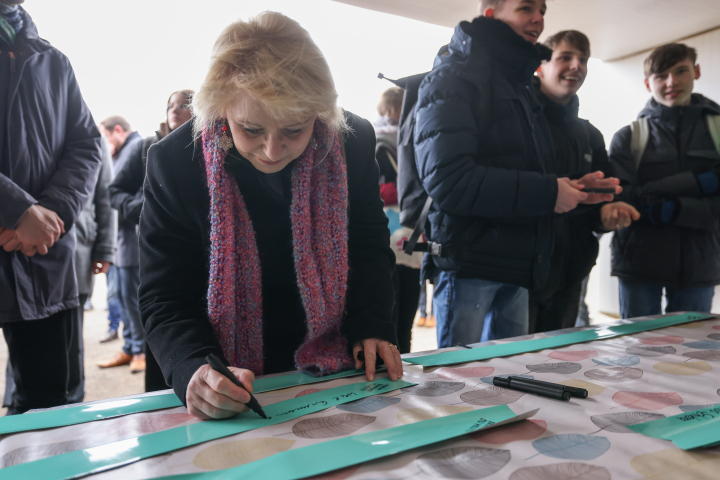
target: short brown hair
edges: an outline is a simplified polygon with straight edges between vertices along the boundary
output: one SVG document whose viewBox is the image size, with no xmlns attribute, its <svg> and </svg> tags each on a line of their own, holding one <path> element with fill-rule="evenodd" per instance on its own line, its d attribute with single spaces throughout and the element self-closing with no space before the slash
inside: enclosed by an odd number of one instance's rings
<svg viewBox="0 0 720 480">
<path fill-rule="evenodd" d="M 562 42 L 566 42 L 576 48 L 581 52 L 589 57 L 590 55 L 590 42 L 587 36 L 581 32 L 574 30 L 564 30 L 552 35 L 543 42 L 544 45 L 554 51 Z"/>
<path fill-rule="evenodd" d="M 656 48 L 644 61 L 644 69 L 645 77 L 648 78 L 652 75 L 667 70 L 679 62 L 688 59 L 695 65 L 697 58 L 697 53 L 695 49 L 684 44 L 674 43 L 670 43 Z"/>
<path fill-rule="evenodd" d="M 395 87 L 390 87 L 381 94 L 381 99 L 377 106 L 378 114 L 382 116 L 389 116 L 394 113 L 399 115 L 401 111 L 404 92 L 403 88 Z"/>
<path fill-rule="evenodd" d="M 127 120 L 123 117 L 118 115 L 114 115 L 107 118 L 100 122 L 100 123 L 106 130 L 111 131 L 118 125 L 126 132 L 132 132 L 131 126 Z"/>
<path fill-rule="evenodd" d="M 479 6 L 480 14 L 481 16 L 487 8 L 499 9 L 507 0 L 480 0 Z"/>
</svg>

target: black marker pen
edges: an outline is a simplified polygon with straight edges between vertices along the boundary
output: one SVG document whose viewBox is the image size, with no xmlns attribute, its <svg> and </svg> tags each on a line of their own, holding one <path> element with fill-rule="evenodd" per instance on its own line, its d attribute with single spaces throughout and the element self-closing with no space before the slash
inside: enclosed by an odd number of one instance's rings
<svg viewBox="0 0 720 480">
<path fill-rule="evenodd" d="M 569 401 L 571 396 L 569 392 L 563 390 L 563 386 L 554 384 L 546 385 L 541 385 L 519 381 L 523 378 L 518 379 L 517 377 L 502 378 L 497 376 L 493 378 L 493 385 L 546 397 L 563 401 Z"/>
<path fill-rule="evenodd" d="M 229 370 L 215 354 L 206 355 L 206 360 L 211 367 L 217 372 L 222 374 L 239 387 L 244 389 L 241 383 Z M 263 418 L 267 420 L 267 416 L 258 402 L 253 396 L 249 392 L 250 400 L 247 404 L 248 407 Z"/>
<path fill-rule="evenodd" d="M 585 389 L 574 387 L 567 386 L 533 379 L 528 379 L 523 377 L 513 376 L 512 375 L 508 378 L 512 378 L 515 382 L 523 383 L 531 385 L 537 385 L 556 389 L 565 391 L 570 393 L 571 397 L 584 398 L 588 398 L 588 391 Z"/>
</svg>

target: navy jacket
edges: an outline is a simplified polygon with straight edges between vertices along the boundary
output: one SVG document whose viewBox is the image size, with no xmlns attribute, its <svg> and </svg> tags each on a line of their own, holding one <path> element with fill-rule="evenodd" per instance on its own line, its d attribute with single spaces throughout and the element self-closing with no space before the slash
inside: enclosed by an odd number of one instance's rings
<svg viewBox="0 0 720 480">
<path fill-rule="evenodd" d="M 710 195 L 703 195 L 696 175 L 710 171 L 720 171 L 720 156 L 714 146 L 707 127 L 706 115 L 720 115 L 720 105 L 698 94 L 693 94 L 690 106 L 667 108 L 651 99 L 638 116 L 648 118 L 649 139 L 638 169 L 630 150 L 631 130 L 628 125 L 616 133 L 610 146 L 609 153 L 613 176 L 620 178 L 623 191 L 618 199 L 636 206 L 643 216 L 641 220 L 615 233 L 612 243 L 612 275 L 629 280 L 681 288 L 720 285 L 720 191 Z M 679 200 L 680 211 L 670 225 L 655 226 L 648 221 L 646 214 L 648 204 L 666 199 Z"/>
<path fill-rule="evenodd" d="M 34 203 L 56 212 L 64 223 L 66 234 L 44 255 L 26 256 L 19 252 L 8 253 L 0 248 L 0 321 L 41 319 L 78 305 L 78 293 L 73 262 L 75 246 L 75 233 L 72 227 L 95 185 L 100 163 L 100 135 L 90 112 L 83 100 L 69 60 L 62 53 L 40 38 L 31 17 L 21 9 L 24 25 L 11 47 L 0 41 L 0 167 L 0 228 L 15 229 L 18 220 Z"/>
<path fill-rule="evenodd" d="M 138 216 L 126 216 L 127 212 L 123 209 L 118 209 L 118 205 L 113 202 L 113 191 L 111 185 L 109 192 L 111 204 L 114 209 L 118 210 L 118 247 L 115 265 L 120 268 L 139 267 L 139 250 L 137 230 Z M 134 158 L 141 156 L 143 140 L 139 133 L 133 131 L 127 138 L 119 152 L 117 152 L 113 158 L 114 164 L 113 166 L 114 176 L 119 177 L 126 164 Z M 140 209 L 142 205 L 142 190 L 138 189 L 133 196 Z"/>
<path fill-rule="evenodd" d="M 579 101 L 577 95 L 566 105 L 561 105 L 551 100 L 540 91 L 539 83 L 536 79 L 536 92 L 540 101 L 551 132 L 556 153 L 555 172 L 559 177 L 579 178 L 588 173 L 600 170 L 609 176 L 610 166 L 603 136 L 599 130 L 588 121 L 578 117 Z M 548 279 L 544 289 L 533 292 L 538 298 L 543 299 L 557 291 L 565 285 L 581 282 L 590 272 L 595 264 L 599 249 L 598 240 L 593 231 L 603 231 L 600 219 L 600 205 L 580 205 L 566 214 L 554 216 L 555 241 Z"/>
<path fill-rule="evenodd" d="M 435 68 L 423 81 L 420 87 L 416 116 L 415 145 L 418 171 L 424 187 L 434 202 L 429 217 L 430 229 L 426 232 L 431 240 L 442 244 L 449 257 L 431 257 L 436 266 L 464 278 L 475 278 L 539 289 L 545 283 L 553 242 L 553 212 L 557 197 L 557 183 L 554 171 L 554 154 L 551 136 L 531 84 L 533 74 L 543 59 L 550 58 L 551 51 L 542 45 L 535 46 L 521 38 L 505 22 L 480 16 L 471 23 L 462 22 L 456 27 L 447 55 L 438 57 Z"/>
</svg>

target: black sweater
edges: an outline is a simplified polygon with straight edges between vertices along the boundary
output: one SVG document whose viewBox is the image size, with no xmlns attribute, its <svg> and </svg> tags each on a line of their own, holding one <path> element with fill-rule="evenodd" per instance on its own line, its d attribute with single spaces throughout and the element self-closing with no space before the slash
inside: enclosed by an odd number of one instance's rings
<svg viewBox="0 0 720 480">
<path fill-rule="evenodd" d="M 222 352 L 207 317 L 207 297 L 209 273 L 209 197 L 200 142 L 192 141 L 192 122 L 188 122 L 150 149 L 144 190 L 145 200 L 140 221 L 140 309 L 148 340 L 166 379 L 183 403 L 188 382 L 210 352 L 222 357 Z M 346 313 L 341 329 L 350 347 L 357 341 L 367 338 L 377 338 L 395 342 L 395 330 L 391 320 L 393 304 L 392 275 L 394 256 L 389 247 L 389 233 L 379 194 L 378 173 L 374 157 L 374 132 L 369 122 L 348 113 L 348 122 L 353 130 L 345 139 L 349 195 L 348 226 L 349 272 Z M 305 319 L 296 283 L 292 254 L 288 195 L 275 192 L 266 182 L 266 177 L 248 169 L 247 160 L 227 157 L 227 167 L 237 180 L 253 222 L 262 268 L 264 354 L 267 365 L 264 373 L 292 368 L 292 356 L 305 335 Z M 285 179 L 293 167 L 292 163 L 282 172 Z"/>
</svg>

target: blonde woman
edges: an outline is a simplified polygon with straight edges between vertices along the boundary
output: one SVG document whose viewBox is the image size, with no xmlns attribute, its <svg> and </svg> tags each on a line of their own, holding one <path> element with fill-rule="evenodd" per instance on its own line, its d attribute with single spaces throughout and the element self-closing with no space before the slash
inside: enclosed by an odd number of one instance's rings
<svg viewBox="0 0 720 480">
<path fill-rule="evenodd" d="M 266 12 L 251 20 L 230 24 L 216 41 L 208 75 L 192 101 L 193 119 L 150 149 L 143 210 L 140 223 L 141 276 L 140 305 L 148 340 L 166 379 L 192 414 L 200 418 L 225 418 L 246 410 L 249 394 L 207 366 L 204 359 L 210 352 L 222 357 L 249 392 L 255 375 L 300 369 L 319 376 L 362 366 L 357 354 L 364 350 L 366 376 L 374 379 L 376 357 L 382 357 L 393 381 L 403 374 L 391 317 L 393 306 L 391 277 L 394 261 L 380 195 L 374 153 L 375 138 L 370 123 L 340 109 L 328 64 L 308 33 L 294 21 L 280 14 Z"/>
</svg>

